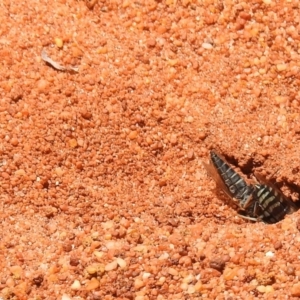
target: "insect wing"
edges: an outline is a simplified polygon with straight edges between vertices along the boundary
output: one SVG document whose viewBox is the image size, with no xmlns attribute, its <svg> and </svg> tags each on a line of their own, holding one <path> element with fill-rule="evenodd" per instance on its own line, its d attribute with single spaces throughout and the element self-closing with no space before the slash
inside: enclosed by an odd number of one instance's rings
<svg viewBox="0 0 300 300">
<path fill-rule="evenodd" d="M 210 163 L 204 165 L 208 172 L 211 176 L 216 182 L 218 187 L 222 189 L 228 197 L 236 203 L 240 208 L 244 210 L 248 200 L 250 200 L 252 191 L 252 187 L 248 186 L 241 176 L 231 168 L 224 158 L 220 155 L 214 151 L 210 151 Z"/>
<path fill-rule="evenodd" d="M 213 178 L 216 183 L 217 187 L 223 191 L 228 197 L 229 198 L 235 202 L 237 202 L 237 200 L 233 198 L 233 197 L 229 190 L 225 184 L 223 180 L 217 171 L 215 167 L 211 162 L 208 164 L 203 162 L 203 164 L 209 175 Z"/>
<path fill-rule="evenodd" d="M 233 170 L 222 156 L 213 151 L 210 154 L 210 164 L 204 163 L 203 164 L 208 173 L 215 181 L 217 186 L 227 195 L 230 200 L 236 204 L 239 208 L 238 212 L 240 217 L 252 221 L 257 221 L 257 217 L 253 214 L 253 210 L 255 205 L 253 197 L 253 193 L 256 188 L 252 185 L 248 185 L 242 177 L 238 173 Z"/>
</svg>

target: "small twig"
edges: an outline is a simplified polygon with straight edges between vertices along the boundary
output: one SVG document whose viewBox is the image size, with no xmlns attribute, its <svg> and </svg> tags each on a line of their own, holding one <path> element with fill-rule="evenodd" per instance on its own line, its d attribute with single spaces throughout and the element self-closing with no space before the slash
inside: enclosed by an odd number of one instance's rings
<svg viewBox="0 0 300 300">
<path fill-rule="evenodd" d="M 61 71 L 71 71 L 78 72 L 78 68 L 76 67 L 65 67 L 61 65 L 57 62 L 53 60 L 49 57 L 44 49 L 43 49 L 41 53 L 41 56 L 42 60 L 49 64 L 55 69 Z"/>
</svg>

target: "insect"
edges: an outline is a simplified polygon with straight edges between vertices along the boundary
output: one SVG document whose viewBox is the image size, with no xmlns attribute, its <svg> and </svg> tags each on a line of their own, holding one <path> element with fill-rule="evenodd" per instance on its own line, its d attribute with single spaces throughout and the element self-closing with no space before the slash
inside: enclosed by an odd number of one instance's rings
<svg viewBox="0 0 300 300">
<path fill-rule="evenodd" d="M 287 198 L 276 188 L 270 185 L 266 184 L 255 184 L 255 190 L 253 194 L 253 198 L 254 206 L 253 213 L 258 219 L 270 224 L 278 222 L 284 218 L 286 214 L 290 214 L 296 211 L 297 207 L 291 200 Z"/>
<path fill-rule="evenodd" d="M 230 167 L 226 160 L 214 151 L 210 151 L 210 164 L 204 164 L 209 174 L 213 177 L 217 184 L 226 194 L 239 208 L 239 216 L 252 221 L 262 221 L 269 224 L 278 222 L 284 218 L 286 214 L 292 213 L 297 210 L 296 205 L 282 194 L 279 190 L 267 183 L 248 184 L 239 174 Z"/>
</svg>

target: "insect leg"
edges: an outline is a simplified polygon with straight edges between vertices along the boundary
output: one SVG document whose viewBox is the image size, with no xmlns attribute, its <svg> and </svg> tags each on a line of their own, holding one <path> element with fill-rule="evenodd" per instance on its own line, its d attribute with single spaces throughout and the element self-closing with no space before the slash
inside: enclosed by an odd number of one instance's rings
<svg viewBox="0 0 300 300">
<path fill-rule="evenodd" d="M 238 212 L 238 216 L 241 218 L 252 221 L 256 222 L 260 220 L 258 218 L 246 216 L 239 213 Z"/>
</svg>

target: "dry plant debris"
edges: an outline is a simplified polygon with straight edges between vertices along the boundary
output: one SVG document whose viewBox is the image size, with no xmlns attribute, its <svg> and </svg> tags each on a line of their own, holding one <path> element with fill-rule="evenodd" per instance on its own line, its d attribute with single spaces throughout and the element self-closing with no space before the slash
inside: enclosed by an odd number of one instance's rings
<svg viewBox="0 0 300 300">
<path fill-rule="evenodd" d="M 42 60 L 49 64 L 54 68 L 57 70 L 62 71 L 73 71 L 78 72 L 78 68 L 74 67 L 65 67 L 61 65 L 60 64 L 49 57 L 46 52 L 44 48 L 41 53 L 41 56 Z"/>
</svg>

